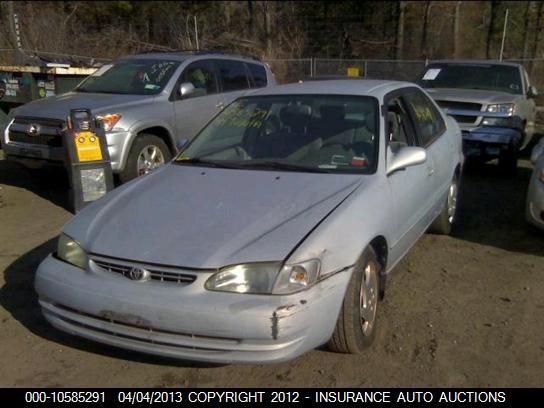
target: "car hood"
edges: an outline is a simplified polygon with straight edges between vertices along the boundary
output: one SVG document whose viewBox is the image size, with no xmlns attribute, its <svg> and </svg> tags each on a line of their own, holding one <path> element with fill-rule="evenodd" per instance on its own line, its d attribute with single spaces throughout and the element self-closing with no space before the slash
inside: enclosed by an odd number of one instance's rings
<svg viewBox="0 0 544 408">
<path fill-rule="evenodd" d="M 516 96 L 505 92 L 495 91 L 464 89 L 436 88 L 426 88 L 426 90 L 435 100 L 456 101 L 470 102 L 483 104 L 498 103 L 507 103 L 515 101 Z"/>
<path fill-rule="evenodd" d="M 33 101 L 19 107 L 12 112 L 11 116 L 24 116 L 50 118 L 56 119 L 65 120 L 68 115 L 70 110 L 76 108 L 83 108 L 90 109 L 94 114 L 101 113 L 107 113 L 118 108 L 147 102 L 155 96 L 149 95 L 130 95 L 116 94 L 94 93 L 70 92 L 67 93 Z"/>
<path fill-rule="evenodd" d="M 304 237 L 351 193 L 366 178 L 359 175 L 348 175 L 207 168 L 171 164 L 119 188 L 86 208 L 65 226 L 64 232 L 81 243 L 89 253 L 148 263 L 195 268 L 217 268 L 222 266 L 247 262 L 284 260 Z"/>
</svg>

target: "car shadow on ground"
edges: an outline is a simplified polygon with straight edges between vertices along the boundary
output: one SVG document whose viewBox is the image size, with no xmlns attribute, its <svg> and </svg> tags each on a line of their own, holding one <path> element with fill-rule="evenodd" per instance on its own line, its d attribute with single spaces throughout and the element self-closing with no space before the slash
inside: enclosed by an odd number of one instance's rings
<svg viewBox="0 0 544 408">
<path fill-rule="evenodd" d="M 34 282 L 35 272 L 39 264 L 47 255 L 55 250 L 57 238 L 48 241 L 33 249 L 20 257 L 7 267 L 4 273 L 5 284 L 0 290 L 0 305 L 6 310 L 19 322 L 34 334 L 46 340 L 60 344 L 64 346 L 117 359 L 150 364 L 177 367 L 214 368 L 224 366 L 219 364 L 200 363 L 142 354 L 97 343 L 78 337 L 70 335 L 54 328 L 43 317 L 38 301 L 38 296 L 34 289 Z"/>
<path fill-rule="evenodd" d="M 532 170 L 532 166 L 528 160 L 530 149 L 526 149 L 522 152 L 517 172 L 513 175 L 508 175 L 503 173 L 495 162 L 466 166 L 461 183 L 458 202 L 457 223 L 452 236 L 461 239 L 510 251 L 540 256 L 544 256 L 544 233 L 529 226 L 525 219 L 525 210 L 527 191 Z"/>
<path fill-rule="evenodd" d="M 69 193 L 69 182 L 67 173 L 65 169 L 61 167 L 46 167 L 42 169 L 29 169 L 17 163 L 3 159 L 1 152 L 0 155 L 0 184 L 23 188 L 30 191 L 64 209 L 70 212 Z"/>
</svg>

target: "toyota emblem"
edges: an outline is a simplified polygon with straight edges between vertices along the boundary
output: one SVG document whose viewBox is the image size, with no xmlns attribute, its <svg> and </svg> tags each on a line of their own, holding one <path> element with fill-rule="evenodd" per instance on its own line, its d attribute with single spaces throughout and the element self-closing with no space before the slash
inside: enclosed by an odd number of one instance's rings
<svg viewBox="0 0 544 408">
<path fill-rule="evenodd" d="M 39 135 L 40 131 L 40 129 L 39 125 L 33 124 L 31 124 L 28 129 L 27 132 L 28 134 L 32 136 L 36 136 Z"/>
<path fill-rule="evenodd" d="M 142 268 L 136 267 L 132 267 L 128 272 L 126 276 L 130 279 L 136 281 L 146 281 L 150 279 L 151 277 L 151 273 L 147 270 Z"/>
</svg>

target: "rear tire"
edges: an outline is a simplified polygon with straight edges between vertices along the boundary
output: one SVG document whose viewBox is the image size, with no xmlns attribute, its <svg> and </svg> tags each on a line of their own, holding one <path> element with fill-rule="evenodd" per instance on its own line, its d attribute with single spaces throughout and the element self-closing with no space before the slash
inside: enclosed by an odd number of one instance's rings
<svg viewBox="0 0 544 408">
<path fill-rule="evenodd" d="M 156 135 L 141 133 L 134 141 L 131 146 L 125 167 L 119 174 L 120 183 L 124 183 L 148 172 L 170 161 L 172 156 L 168 147 L 164 141 Z"/>
<path fill-rule="evenodd" d="M 367 247 L 355 266 L 347 288 L 336 326 L 333 334 L 326 346 L 332 351 L 343 353 L 358 354 L 371 345 L 375 337 L 377 309 L 379 297 L 379 285 L 381 268 L 376 255 L 372 247 Z"/>
<path fill-rule="evenodd" d="M 429 231 L 436 234 L 447 235 L 451 234 L 453 223 L 454 225 L 457 210 L 458 188 L 459 188 L 458 177 L 455 175 L 451 182 L 448 190 L 448 194 L 441 212 L 431 225 Z"/>
</svg>

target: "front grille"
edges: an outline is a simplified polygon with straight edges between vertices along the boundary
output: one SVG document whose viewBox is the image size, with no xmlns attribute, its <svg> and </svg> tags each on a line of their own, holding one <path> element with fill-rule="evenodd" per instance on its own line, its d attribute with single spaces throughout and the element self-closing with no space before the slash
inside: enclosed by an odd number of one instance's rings
<svg viewBox="0 0 544 408">
<path fill-rule="evenodd" d="M 452 101 L 438 100 L 437 102 L 440 107 L 444 109 L 459 110 L 477 111 L 481 111 L 482 105 L 477 103 L 462 102 L 456 101 Z"/>
<path fill-rule="evenodd" d="M 65 122 L 61 120 L 44 118 L 20 117 L 15 117 L 15 118 L 9 129 L 9 140 L 13 142 L 28 144 L 41 145 L 52 147 L 63 147 L 63 130 L 65 126 Z M 31 126 L 35 126 L 36 129 L 38 129 L 37 134 L 31 134 L 29 131 Z"/>
<path fill-rule="evenodd" d="M 91 257 L 94 264 L 104 271 L 118 274 L 130 279 L 130 273 L 133 268 L 137 267 L 146 270 L 150 272 L 150 279 L 156 281 L 186 285 L 193 283 L 197 279 L 194 274 L 183 273 L 176 270 L 176 268 L 162 267 L 140 264 L 135 263 L 131 264 L 116 260 L 105 259 L 96 257 Z"/>
</svg>

